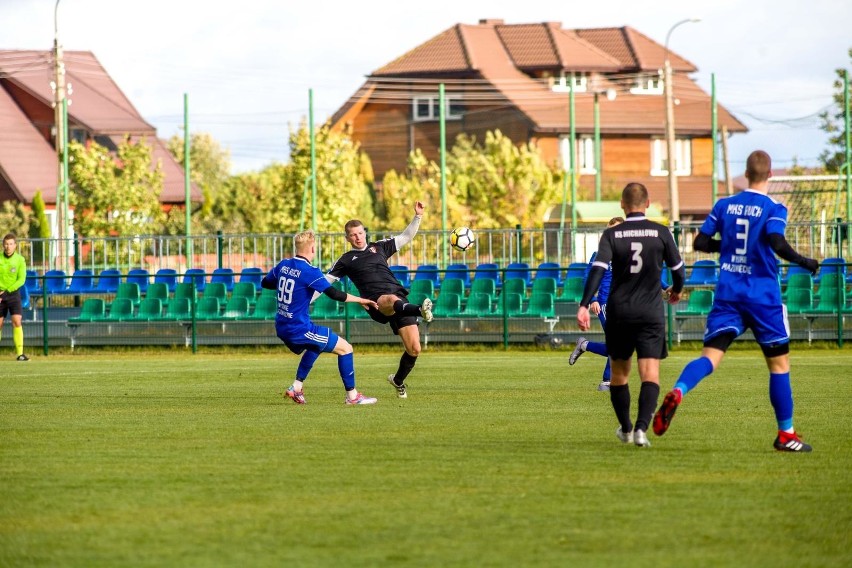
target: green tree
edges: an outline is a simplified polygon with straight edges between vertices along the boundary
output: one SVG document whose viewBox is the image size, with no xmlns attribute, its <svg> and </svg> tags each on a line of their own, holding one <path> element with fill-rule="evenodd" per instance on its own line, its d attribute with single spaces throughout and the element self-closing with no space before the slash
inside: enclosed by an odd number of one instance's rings
<svg viewBox="0 0 852 568">
<path fill-rule="evenodd" d="M 40 190 L 36 192 L 31 205 L 33 218 L 30 232 L 31 236 L 38 238 L 49 238 L 51 234 L 49 222 L 46 213 L 46 206 Z"/>
<path fill-rule="evenodd" d="M 204 200 L 201 208 L 192 214 L 193 232 L 197 230 L 202 231 L 216 225 L 218 221 L 213 214 L 216 200 L 222 198 L 230 177 L 231 163 L 230 152 L 222 147 L 210 134 L 204 133 L 190 134 L 190 180 L 199 187 L 203 195 Z M 181 165 L 184 163 L 184 140 L 182 136 L 174 135 L 167 143 L 168 150 Z M 185 212 L 182 224 L 185 224 Z"/>
<path fill-rule="evenodd" d="M 153 166 L 151 149 L 143 139 L 137 143 L 126 138 L 118 146 L 114 154 L 95 142 L 88 142 L 85 146 L 77 142 L 69 144 L 71 190 L 70 199 L 75 211 L 74 226 L 77 233 L 89 236 L 122 236 L 158 233 L 164 217 L 159 200 L 163 185 L 163 175 L 160 164 Z"/>
<path fill-rule="evenodd" d="M 837 106 L 835 112 L 827 111 L 821 113 L 822 129 L 829 134 L 829 148 L 820 155 L 820 159 L 829 173 L 838 173 L 846 158 L 845 116 L 843 88 L 844 84 L 844 78 L 848 72 L 846 69 L 836 69 L 837 78 L 834 83 L 835 93 L 833 98 Z M 848 53 L 852 61 L 852 47 Z"/>
<path fill-rule="evenodd" d="M 10 200 L 2 202 L 0 206 L 0 238 L 7 233 L 14 233 L 19 239 L 29 234 L 32 216 L 22 203 Z"/>
</svg>

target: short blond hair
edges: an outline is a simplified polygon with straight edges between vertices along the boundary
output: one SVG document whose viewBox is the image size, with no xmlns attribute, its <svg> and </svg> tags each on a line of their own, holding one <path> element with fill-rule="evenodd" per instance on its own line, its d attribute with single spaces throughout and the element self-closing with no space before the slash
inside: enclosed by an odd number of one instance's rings
<svg viewBox="0 0 852 568">
<path fill-rule="evenodd" d="M 309 247 L 313 245 L 315 241 L 315 234 L 311 228 L 298 234 L 294 238 L 294 242 L 297 252 L 305 250 Z"/>
</svg>

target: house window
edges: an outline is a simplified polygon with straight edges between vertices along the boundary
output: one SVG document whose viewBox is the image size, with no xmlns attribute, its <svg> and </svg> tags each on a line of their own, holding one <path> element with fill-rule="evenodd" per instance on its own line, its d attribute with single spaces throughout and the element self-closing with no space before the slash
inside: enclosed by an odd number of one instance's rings
<svg viewBox="0 0 852 568">
<path fill-rule="evenodd" d="M 427 97 L 415 97 L 413 100 L 413 116 L 415 121 L 435 121 L 440 119 L 440 108 L 439 97 L 435 96 Z M 461 97 L 445 97 L 445 118 L 448 120 L 457 120 L 462 118 L 464 111 L 464 107 L 461 101 Z"/>
<path fill-rule="evenodd" d="M 594 139 L 590 136 L 578 136 L 575 141 L 575 168 L 581 174 L 593 174 L 597 173 L 595 165 Z M 560 155 L 564 171 L 570 170 L 570 157 L 568 153 L 570 145 L 570 137 L 564 136 L 560 138 Z"/>
<path fill-rule="evenodd" d="M 658 74 L 651 74 L 646 73 L 642 74 L 637 74 L 634 86 L 630 89 L 630 93 L 640 95 L 644 94 L 659 95 L 664 93 L 664 83 L 662 75 Z"/>
<path fill-rule="evenodd" d="M 553 82 L 551 88 L 553 92 L 571 92 L 571 73 L 569 72 L 561 71 L 559 78 L 555 77 L 551 79 Z M 584 73 L 573 73 L 573 82 L 574 92 L 586 92 L 588 84 L 588 74 Z"/>
<path fill-rule="evenodd" d="M 675 140 L 674 152 L 675 168 L 675 174 L 679 176 L 691 175 L 691 139 L 679 138 Z M 665 139 L 652 139 L 652 153 L 651 175 L 658 176 L 668 175 L 667 154 L 667 148 Z"/>
</svg>

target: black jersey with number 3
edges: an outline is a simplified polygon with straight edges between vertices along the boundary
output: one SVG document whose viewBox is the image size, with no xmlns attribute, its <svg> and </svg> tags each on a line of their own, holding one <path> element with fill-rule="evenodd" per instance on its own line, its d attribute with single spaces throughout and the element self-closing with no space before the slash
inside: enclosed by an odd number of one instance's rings
<svg viewBox="0 0 852 568">
<path fill-rule="evenodd" d="M 629 214 L 624 223 L 607 229 L 603 232 L 594 265 L 605 267 L 611 262 L 612 270 L 612 280 L 607 306 L 608 326 L 612 322 L 625 322 L 664 321 L 664 315 L 660 284 L 664 261 L 673 271 L 680 268 L 682 261 L 673 238 L 667 227 L 649 220 L 643 215 Z"/>
<path fill-rule="evenodd" d="M 373 300 L 378 299 L 381 295 L 390 294 L 405 296 L 407 292 L 390 269 L 387 260 L 397 252 L 396 244 L 394 238 L 389 238 L 381 241 L 368 243 L 367 247 L 362 250 L 351 250 L 343 254 L 335 263 L 329 273 L 333 276 L 339 278 L 347 276 L 357 288 L 361 296 Z"/>
</svg>

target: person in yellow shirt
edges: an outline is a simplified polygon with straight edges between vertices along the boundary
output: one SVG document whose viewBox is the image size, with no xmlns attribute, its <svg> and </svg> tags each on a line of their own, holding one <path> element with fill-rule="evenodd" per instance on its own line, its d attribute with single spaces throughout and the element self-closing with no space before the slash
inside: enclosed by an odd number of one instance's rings
<svg viewBox="0 0 852 568">
<path fill-rule="evenodd" d="M 17 243 L 15 234 L 9 233 L 3 239 L 3 253 L 0 257 L 0 335 L 7 315 L 11 315 L 11 319 L 13 327 L 13 341 L 17 356 L 17 361 L 28 361 L 29 357 L 23 353 L 24 336 L 22 324 L 23 311 L 22 300 L 20 290 L 26 280 L 26 262 L 23 256 L 17 252 Z"/>
</svg>

